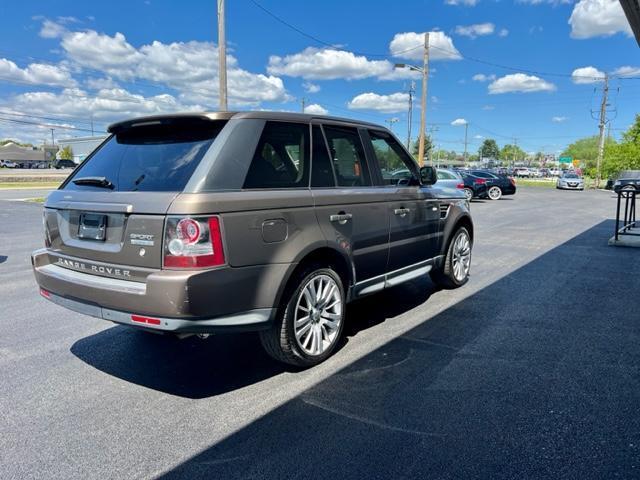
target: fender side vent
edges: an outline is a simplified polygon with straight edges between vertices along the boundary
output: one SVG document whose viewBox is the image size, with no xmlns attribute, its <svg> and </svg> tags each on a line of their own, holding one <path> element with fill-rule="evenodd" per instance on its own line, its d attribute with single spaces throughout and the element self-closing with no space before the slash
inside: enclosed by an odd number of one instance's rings
<svg viewBox="0 0 640 480">
<path fill-rule="evenodd" d="M 449 211 L 450 205 L 449 203 L 444 203 L 440 204 L 440 218 L 443 219 L 447 217 Z"/>
</svg>

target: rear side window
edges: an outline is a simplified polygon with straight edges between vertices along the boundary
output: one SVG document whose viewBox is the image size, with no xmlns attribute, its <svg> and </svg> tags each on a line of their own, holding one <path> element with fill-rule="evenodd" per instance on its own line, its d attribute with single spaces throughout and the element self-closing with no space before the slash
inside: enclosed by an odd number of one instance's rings
<svg viewBox="0 0 640 480">
<path fill-rule="evenodd" d="M 457 179 L 457 177 L 453 174 L 449 172 L 441 170 L 437 170 L 437 175 L 438 179 L 445 180 L 450 180 Z"/>
<path fill-rule="evenodd" d="M 267 122 L 260 138 L 244 183 L 244 189 L 279 188 L 309 188 L 309 126 L 304 124 L 277 122 Z"/>
<path fill-rule="evenodd" d="M 364 151 L 360 137 L 356 129 L 344 127 L 325 126 L 324 128 L 326 135 L 332 160 L 338 186 L 350 187 L 363 186 L 371 186 L 370 176 L 368 171 Z"/>
<path fill-rule="evenodd" d="M 199 163 L 225 124 L 225 121 L 194 122 L 196 123 L 143 126 L 127 129 L 111 137 L 80 167 L 75 171 L 73 176 L 65 186 L 64 190 L 105 190 L 97 186 L 89 184 L 76 185 L 73 181 L 89 177 L 102 177 L 113 185 L 113 191 L 182 191 Z"/>
</svg>

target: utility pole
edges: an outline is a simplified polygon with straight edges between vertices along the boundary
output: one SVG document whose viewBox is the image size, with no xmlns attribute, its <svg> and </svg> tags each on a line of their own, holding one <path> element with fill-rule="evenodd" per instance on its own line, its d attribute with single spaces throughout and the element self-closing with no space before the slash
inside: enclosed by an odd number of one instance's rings
<svg viewBox="0 0 640 480">
<path fill-rule="evenodd" d="M 516 155 L 517 145 L 518 139 L 514 137 L 513 139 L 514 143 L 513 153 L 512 160 L 512 166 L 515 166 L 516 160 Z"/>
<path fill-rule="evenodd" d="M 421 120 L 419 141 L 418 160 L 420 167 L 424 166 L 425 137 L 426 123 L 427 84 L 429 73 L 429 32 L 426 32 L 424 36 L 423 68 L 422 71 L 422 87 L 421 110 Z"/>
<path fill-rule="evenodd" d="M 468 156 L 468 122 L 465 122 L 465 127 L 464 148 L 464 164 L 465 168 L 467 166 Z"/>
<path fill-rule="evenodd" d="M 412 131 L 413 107 L 413 96 L 415 92 L 415 82 L 411 81 L 409 85 L 409 92 L 408 90 L 409 95 L 408 114 L 408 130 L 407 141 L 406 146 L 409 151 L 410 147 Z"/>
<path fill-rule="evenodd" d="M 305 106 L 306 100 L 303 96 L 301 99 L 301 112 L 304 113 L 305 111 Z"/>
<path fill-rule="evenodd" d="M 219 66 L 219 105 L 220 111 L 227 111 L 228 107 L 227 100 L 227 78 L 226 55 L 225 19 L 225 0 L 217 0 L 218 32 L 218 44 Z"/>
<path fill-rule="evenodd" d="M 393 118 L 386 120 L 384 122 L 389 124 L 389 130 L 393 132 L 393 124 L 398 122 L 399 120 L 400 119 L 393 117 L 395 118 Z"/>
<path fill-rule="evenodd" d="M 605 74 L 604 79 L 603 95 L 602 100 L 599 118 L 599 138 L 598 153 L 596 171 L 596 178 L 595 187 L 599 189 L 601 178 L 601 167 L 603 158 L 605 142 L 605 127 L 607 122 L 606 118 L 607 108 L 607 102 L 609 87 L 609 79 L 608 74 Z"/>
<path fill-rule="evenodd" d="M 433 166 L 433 150 L 435 147 L 435 133 L 440 129 L 436 126 L 432 126 L 430 129 L 430 133 L 431 147 L 429 151 L 429 160 L 430 166 Z"/>
<path fill-rule="evenodd" d="M 52 145 L 53 146 L 55 145 L 54 134 L 54 129 L 52 128 L 50 128 L 51 133 Z"/>
<path fill-rule="evenodd" d="M 91 135 L 94 136 L 94 127 L 93 120 L 93 116 L 92 114 L 90 118 L 91 126 Z"/>
</svg>

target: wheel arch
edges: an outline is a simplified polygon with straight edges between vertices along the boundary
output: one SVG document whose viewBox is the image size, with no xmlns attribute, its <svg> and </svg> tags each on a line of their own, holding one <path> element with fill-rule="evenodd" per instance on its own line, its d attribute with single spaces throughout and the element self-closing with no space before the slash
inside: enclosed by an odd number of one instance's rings
<svg viewBox="0 0 640 480">
<path fill-rule="evenodd" d="M 468 213 L 463 213 L 458 216 L 454 221 L 450 222 L 448 228 L 445 228 L 445 234 L 441 252 L 442 255 L 446 255 L 450 242 L 454 235 L 460 227 L 465 227 L 469 233 L 472 245 L 474 241 L 474 226 L 471 217 Z"/>
<path fill-rule="evenodd" d="M 284 295 L 290 290 L 293 280 L 299 273 L 310 265 L 314 264 L 331 267 L 336 271 L 342 282 L 348 299 L 348 293 L 355 280 L 355 274 L 353 264 L 350 258 L 345 253 L 326 245 L 314 248 L 300 255 L 300 259 L 291 265 L 279 287 L 275 303 L 276 308 L 280 306 Z"/>
</svg>

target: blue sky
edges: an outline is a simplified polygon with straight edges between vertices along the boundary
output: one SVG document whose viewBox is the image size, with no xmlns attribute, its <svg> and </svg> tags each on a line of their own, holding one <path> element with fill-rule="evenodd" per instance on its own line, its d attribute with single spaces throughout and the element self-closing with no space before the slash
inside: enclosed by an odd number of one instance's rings
<svg viewBox="0 0 640 480">
<path fill-rule="evenodd" d="M 407 87 L 414 79 L 419 97 L 420 81 L 411 71 L 393 70 L 396 62 L 420 64 L 422 32 L 431 31 L 432 55 L 427 122 L 442 149 L 463 150 L 464 121 L 469 123 L 469 151 L 476 151 L 483 138 L 495 138 L 501 146 L 515 138 L 526 151 L 542 150 L 553 154 L 575 138 L 597 133 L 597 124 L 590 112 L 598 108 L 604 71 L 612 75 L 612 133 L 617 136 L 632 122 L 640 96 L 640 50 L 631 34 L 617 0 L 510 0 L 351 1 L 227 0 L 227 26 L 230 109 L 300 110 L 302 97 L 312 112 L 359 118 L 381 123 L 395 118 L 394 130 L 403 141 L 407 134 Z M 153 0 L 87 2 L 57 1 L 4 2 L 0 9 L 4 21 L 0 36 L 0 136 L 36 142 L 50 135 L 48 125 L 55 125 L 57 137 L 87 135 L 92 120 L 96 130 L 103 130 L 108 123 L 125 117 L 183 110 L 217 109 L 217 64 L 215 0 L 182 2 Z M 275 20 L 255 3 L 318 41 L 305 36 Z M 419 98 L 415 100 L 413 137 L 418 135 Z"/>
</svg>

